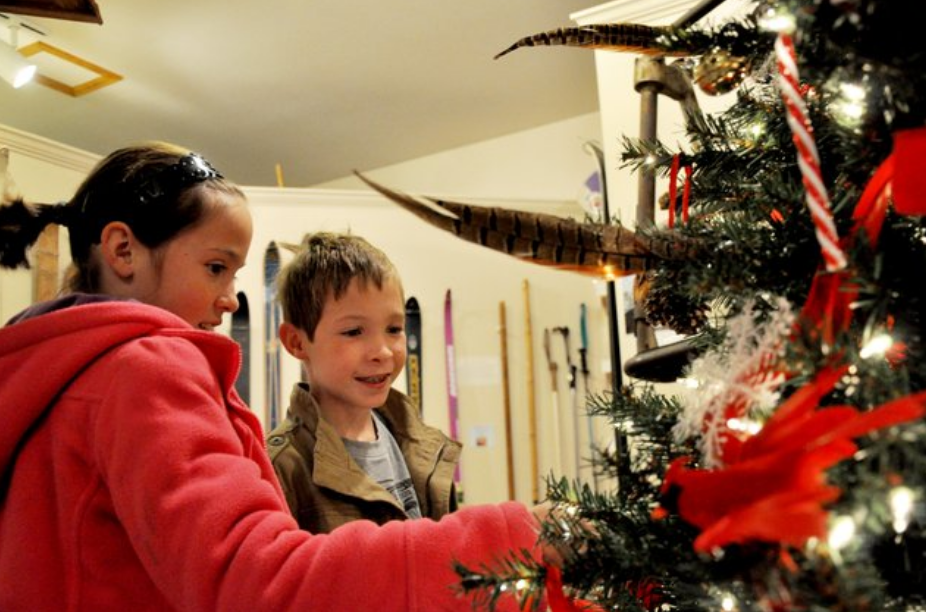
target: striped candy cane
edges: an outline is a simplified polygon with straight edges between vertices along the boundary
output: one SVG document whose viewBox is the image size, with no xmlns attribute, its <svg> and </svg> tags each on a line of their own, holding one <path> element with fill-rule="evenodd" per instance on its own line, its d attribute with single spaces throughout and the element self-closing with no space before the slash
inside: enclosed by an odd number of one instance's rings
<svg viewBox="0 0 926 612">
<path fill-rule="evenodd" d="M 805 192 L 805 199 L 810 211 L 827 270 L 831 272 L 842 269 L 846 266 L 846 257 L 838 243 L 839 239 L 830 208 L 830 204 L 826 189 L 821 176 L 819 156 L 814 141 L 806 106 L 799 90 L 799 77 L 793 41 L 789 35 L 781 33 L 777 37 L 775 48 L 778 62 L 779 82 L 787 112 L 787 118 L 798 153 L 798 162 L 802 175 Z"/>
</svg>

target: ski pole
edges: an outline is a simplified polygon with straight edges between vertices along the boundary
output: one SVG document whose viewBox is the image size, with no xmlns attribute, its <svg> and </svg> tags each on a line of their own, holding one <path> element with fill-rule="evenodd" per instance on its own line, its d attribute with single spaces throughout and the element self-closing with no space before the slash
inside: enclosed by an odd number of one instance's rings
<svg viewBox="0 0 926 612">
<path fill-rule="evenodd" d="M 576 479 L 580 480 L 581 453 L 580 448 L 581 444 L 580 439 L 580 418 L 577 391 L 577 367 L 572 361 L 569 338 L 569 328 L 566 326 L 554 327 L 554 332 L 562 334 L 565 349 L 567 372 L 567 379 L 574 422 L 574 453 L 575 471 Z"/>
<path fill-rule="evenodd" d="M 553 411 L 554 456 L 554 468 L 556 473 L 562 474 L 561 462 L 560 421 L 559 395 L 558 382 L 558 365 L 553 359 L 550 344 L 550 328 L 544 328 L 544 348 L 551 380 L 551 384 Z"/>
<path fill-rule="evenodd" d="M 590 371 L 588 365 L 588 341 L 587 318 L 587 308 L 585 303 L 580 304 L 580 346 L 578 350 L 580 358 L 580 371 L 582 375 L 583 383 L 583 389 L 587 400 L 591 393 L 589 386 Z M 597 450 L 593 421 L 591 415 L 587 415 L 587 424 L 588 442 L 591 453 L 592 469 L 592 475 L 594 490 L 598 492 L 598 482 L 597 471 L 595 465 L 595 461 Z"/>
</svg>

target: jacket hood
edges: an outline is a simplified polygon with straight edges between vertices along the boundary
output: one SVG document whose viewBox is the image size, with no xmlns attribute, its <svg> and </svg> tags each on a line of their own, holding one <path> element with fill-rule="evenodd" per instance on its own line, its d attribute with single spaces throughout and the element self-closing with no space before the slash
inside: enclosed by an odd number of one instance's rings
<svg viewBox="0 0 926 612">
<path fill-rule="evenodd" d="M 38 316 L 16 317 L 17 323 L 0 328 L 0 418 L 3 424 L 0 428 L 0 474 L 6 472 L 21 440 L 64 388 L 98 357 L 112 348 L 136 338 L 155 335 L 182 336 L 197 344 L 212 362 L 226 389 L 231 387 L 240 367 L 240 353 L 234 349 L 234 342 L 221 334 L 194 329 L 182 319 L 165 310 L 133 301 L 107 301 L 82 304 L 50 310 Z"/>
</svg>

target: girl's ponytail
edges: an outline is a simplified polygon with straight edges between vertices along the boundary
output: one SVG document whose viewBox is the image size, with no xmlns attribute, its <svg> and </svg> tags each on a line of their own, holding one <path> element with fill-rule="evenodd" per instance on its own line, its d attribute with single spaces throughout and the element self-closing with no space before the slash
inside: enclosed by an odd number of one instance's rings
<svg viewBox="0 0 926 612">
<path fill-rule="evenodd" d="M 0 267 L 7 268 L 29 267 L 27 251 L 37 240 L 42 231 L 51 223 L 66 226 L 70 225 L 73 215 L 74 207 L 65 203 L 28 205 L 21 199 L 17 199 L 0 207 Z"/>
</svg>

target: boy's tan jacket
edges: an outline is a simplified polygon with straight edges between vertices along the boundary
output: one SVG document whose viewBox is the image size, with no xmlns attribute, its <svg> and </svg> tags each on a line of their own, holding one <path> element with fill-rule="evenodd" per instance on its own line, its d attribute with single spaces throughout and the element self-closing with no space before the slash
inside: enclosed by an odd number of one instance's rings
<svg viewBox="0 0 926 612">
<path fill-rule="evenodd" d="M 398 501 L 385 489 L 366 474 L 352 458 L 332 425 L 320 417 L 317 404 L 310 393 L 308 383 L 300 382 L 294 386 L 286 419 L 266 436 L 268 451 L 291 511 L 303 529 L 316 533 L 326 533 L 345 523 L 360 519 L 368 519 L 380 524 L 392 520 L 408 518 Z M 408 398 L 397 390 L 391 390 L 385 405 L 377 409 L 396 440 L 406 461 L 421 508 L 422 516 L 436 519 L 456 509 L 456 498 L 452 479 L 454 468 L 460 457 L 461 444 L 452 440 L 437 429 L 424 424 Z"/>
</svg>

